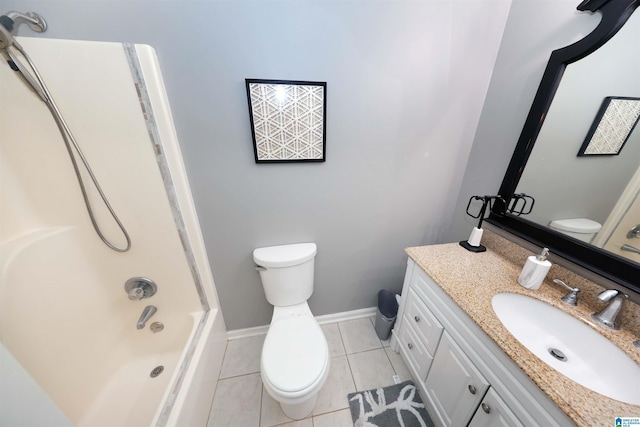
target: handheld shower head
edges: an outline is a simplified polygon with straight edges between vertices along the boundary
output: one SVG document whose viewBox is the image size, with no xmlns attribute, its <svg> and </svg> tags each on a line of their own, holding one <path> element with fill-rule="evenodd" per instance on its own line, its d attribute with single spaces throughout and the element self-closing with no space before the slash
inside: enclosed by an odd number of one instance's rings
<svg viewBox="0 0 640 427">
<path fill-rule="evenodd" d="M 15 40 L 12 35 L 15 29 L 22 23 L 27 23 L 32 30 L 36 32 L 44 32 L 47 28 L 46 21 L 38 14 L 34 12 L 30 12 L 22 13 L 14 11 L 10 11 L 5 14 L 0 16 L 0 49 L 5 49 L 15 43 Z"/>
<path fill-rule="evenodd" d="M 7 62 L 11 69 L 19 73 L 32 89 L 46 102 L 48 102 L 46 93 L 34 67 L 31 62 L 26 53 L 12 35 L 17 26 L 24 22 L 28 24 L 31 29 L 37 32 L 41 32 L 46 31 L 47 25 L 44 19 L 38 14 L 34 12 L 30 12 L 22 13 L 14 11 L 10 11 L 5 14 L 0 16 L 0 54 L 6 58 Z M 20 62 L 16 53 L 9 48 L 12 47 L 19 52 L 28 63 L 35 76 L 32 76 L 30 71 Z"/>
<path fill-rule="evenodd" d="M 21 13 L 16 11 L 10 11 L 0 17 L 0 22 L 9 32 L 13 32 L 14 27 L 19 25 L 24 22 L 28 24 L 31 29 L 36 32 L 42 32 L 46 31 L 47 27 L 46 21 L 39 14 L 32 12 Z"/>
</svg>

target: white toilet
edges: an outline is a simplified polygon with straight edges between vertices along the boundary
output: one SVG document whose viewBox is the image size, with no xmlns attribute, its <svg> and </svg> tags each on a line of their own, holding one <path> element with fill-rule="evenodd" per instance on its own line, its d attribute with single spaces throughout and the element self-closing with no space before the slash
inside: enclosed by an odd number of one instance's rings
<svg viewBox="0 0 640 427">
<path fill-rule="evenodd" d="M 584 218 L 570 218 L 564 219 L 554 220 L 550 222 L 549 227 L 564 234 L 585 242 L 590 243 L 596 233 L 600 231 L 601 227 L 601 224 L 590 219 Z"/>
<path fill-rule="evenodd" d="M 313 411 L 318 393 L 324 384 L 329 373 L 329 354 L 327 341 L 321 328 L 311 312 L 307 302 L 313 291 L 314 269 L 314 261 L 317 251 L 315 243 L 303 243 L 254 249 L 253 257 L 259 271 L 267 301 L 274 306 L 273 315 L 264 344 L 261 357 L 261 375 L 263 384 L 269 395 L 279 402 L 285 415 L 295 420 L 303 419 Z"/>
</svg>

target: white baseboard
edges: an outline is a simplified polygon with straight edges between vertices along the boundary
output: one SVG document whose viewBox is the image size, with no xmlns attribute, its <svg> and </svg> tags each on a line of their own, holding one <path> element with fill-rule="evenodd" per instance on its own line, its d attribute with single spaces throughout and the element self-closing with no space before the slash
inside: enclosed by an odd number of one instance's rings
<svg viewBox="0 0 640 427">
<path fill-rule="evenodd" d="M 367 308 L 331 314 L 326 315 L 316 316 L 318 323 L 322 325 L 369 317 L 375 315 L 378 308 L 374 307 Z M 260 335 L 264 335 L 268 332 L 269 325 L 255 327 L 235 330 L 227 331 L 227 337 L 228 341 Z"/>
<path fill-rule="evenodd" d="M 245 338 L 261 335 L 265 335 L 268 330 L 269 325 L 264 325 L 266 326 L 261 326 L 249 328 L 235 330 L 227 331 L 227 339 L 228 341 Z"/>
<path fill-rule="evenodd" d="M 377 308 L 375 307 L 371 307 L 367 308 L 361 309 L 331 314 L 326 315 L 316 316 L 316 319 L 321 325 L 326 324 L 334 323 L 363 318 L 373 316 L 376 314 Z"/>
</svg>

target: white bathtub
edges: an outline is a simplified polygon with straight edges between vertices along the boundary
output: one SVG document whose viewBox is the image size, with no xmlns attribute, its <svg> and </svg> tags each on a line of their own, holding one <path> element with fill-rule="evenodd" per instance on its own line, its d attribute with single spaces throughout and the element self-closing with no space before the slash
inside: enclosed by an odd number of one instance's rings
<svg viewBox="0 0 640 427">
<path fill-rule="evenodd" d="M 226 332 L 212 278 L 155 53 L 150 47 L 105 43 L 21 38 L 21 43 L 31 55 L 70 124 L 120 218 L 130 232 L 133 244 L 129 253 L 115 253 L 101 243 L 90 224 L 66 151 L 46 108 L 7 66 L 0 66 L 2 88 L 0 124 L 3 134 L 0 145 L 0 342 L 75 426 L 168 426 L 205 425 L 225 347 Z M 135 276 L 150 277 L 159 286 L 156 296 L 139 301 L 129 301 L 123 283 Z M 146 304 L 159 309 L 143 330 L 136 329 L 136 323 Z M 120 237 L 103 211 L 97 214 L 108 235 Z M 148 325 L 160 321 L 165 329 L 153 334 Z M 159 365 L 165 368 L 159 376 L 151 379 L 150 372 Z M 39 409 L 27 406 L 14 409 L 25 413 Z M 136 71 L 143 77 L 136 81 Z M 101 103 L 87 101 L 100 98 Z"/>
<path fill-rule="evenodd" d="M 4 345 L 76 426 L 99 427 L 151 425 L 161 419 L 162 410 L 177 380 L 186 391 L 190 387 L 185 368 L 181 372 L 182 363 L 192 359 L 216 338 L 211 334 L 203 334 L 205 311 L 187 313 L 178 302 L 164 299 L 135 301 L 128 301 L 121 282 L 110 283 L 95 276 L 90 254 L 83 250 L 82 238 L 75 227 L 42 229 L 5 243 L 0 248 L 0 270 L 2 274 L 0 293 L 0 328 Z M 143 330 L 136 329 L 136 321 L 147 301 L 156 305 L 158 310 Z M 153 334 L 148 325 L 160 321 L 164 327 L 162 331 Z M 163 372 L 154 378 L 150 376 L 152 370 L 161 365 Z M 191 348 L 188 344 L 196 338 L 200 343 Z"/>
</svg>

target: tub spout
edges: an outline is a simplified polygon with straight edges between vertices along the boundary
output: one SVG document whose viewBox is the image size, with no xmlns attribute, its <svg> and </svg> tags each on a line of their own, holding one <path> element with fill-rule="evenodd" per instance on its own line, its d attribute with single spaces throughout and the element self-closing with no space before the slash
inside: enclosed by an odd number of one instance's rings
<svg viewBox="0 0 640 427">
<path fill-rule="evenodd" d="M 154 306 L 149 305 L 145 307 L 136 325 L 137 329 L 143 329 L 145 326 L 147 321 L 157 312 L 157 308 Z"/>
</svg>

